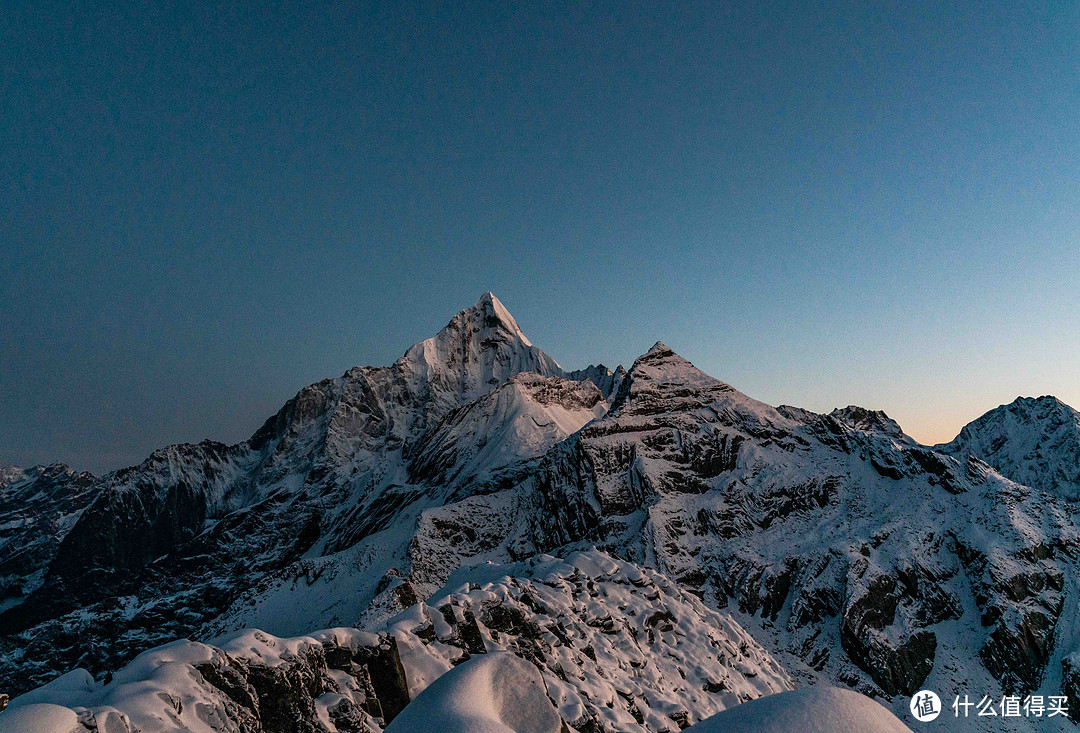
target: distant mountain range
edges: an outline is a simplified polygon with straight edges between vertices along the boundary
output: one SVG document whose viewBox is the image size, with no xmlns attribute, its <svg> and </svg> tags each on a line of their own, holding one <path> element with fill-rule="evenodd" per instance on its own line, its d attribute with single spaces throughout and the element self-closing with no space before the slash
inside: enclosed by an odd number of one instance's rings
<svg viewBox="0 0 1080 733">
<path fill-rule="evenodd" d="M 412 698 L 450 668 L 485 650 L 506 649 L 536 665 L 562 724 L 578 731 L 678 730 L 742 701 L 822 682 L 874 696 L 911 725 L 907 696 L 926 687 L 945 695 L 1063 694 L 1080 717 L 1080 504 L 1080 413 L 1052 397 L 1022 398 L 980 416 L 947 445 L 920 446 L 884 413 L 852 406 L 824 414 L 759 402 L 701 371 L 660 342 L 626 369 L 600 365 L 570 372 L 528 341 L 500 300 L 488 293 L 389 367 L 360 367 L 303 389 L 247 441 L 230 446 L 208 441 L 161 448 L 140 464 L 99 478 L 58 466 L 0 469 L 0 692 L 23 693 L 67 672 L 60 681 L 11 703 L 67 700 L 84 725 L 151 730 L 166 712 L 119 689 L 149 679 L 148 662 L 119 671 L 139 653 L 180 638 L 193 639 L 177 661 L 199 680 L 173 689 L 179 721 L 199 710 L 235 723 L 211 730 L 380 730 Z M 287 668 L 308 682 L 300 694 L 278 673 Z M 308 727 L 280 727 L 274 716 L 315 721 Z M 269 710 L 291 688 L 283 713 Z M 984 720 L 957 721 L 978 730 Z"/>
</svg>

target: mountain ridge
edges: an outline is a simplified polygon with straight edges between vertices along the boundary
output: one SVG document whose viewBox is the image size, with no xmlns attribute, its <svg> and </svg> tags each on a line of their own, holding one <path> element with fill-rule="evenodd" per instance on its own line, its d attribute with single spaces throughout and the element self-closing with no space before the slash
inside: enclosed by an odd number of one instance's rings
<svg viewBox="0 0 1080 733">
<path fill-rule="evenodd" d="M 20 590 L 0 610 L 0 685 L 17 691 L 79 665 L 100 675 L 159 642 L 182 636 L 209 640 L 254 625 L 286 637 L 329 626 L 377 626 L 435 593 L 458 569 L 597 548 L 661 573 L 738 621 L 802 682 L 825 680 L 896 701 L 922 683 L 999 685 L 1005 691 L 1030 690 L 1080 677 L 1059 672 L 1080 644 L 1062 613 L 1074 593 L 1080 537 L 1075 509 L 1053 481 L 1023 483 L 991 465 L 973 427 L 965 445 L 920 446 L 883 412 L 852 406 L 824 414 L 761 402 L 706 374 L 659 341 L 626 370 L 595 366 L 569 373 L 529 341 L 500 301 L 489 293 L 388 367 L 359 367 L 302 389 L 246 441 L 232 446 L 207 441 L 161 448 L 137 466 L 85 479 L 78 496 L 88 500 L 23 574 L 9 576 Z M 1073 445 L 1066 440 L 1031 462 L 1023 449 L 1005 451 L 1019 467 L 1052 479 Z M 1069 415 L 1050 404 L 1023 414 L 1056 436 Z"/>
</svg>

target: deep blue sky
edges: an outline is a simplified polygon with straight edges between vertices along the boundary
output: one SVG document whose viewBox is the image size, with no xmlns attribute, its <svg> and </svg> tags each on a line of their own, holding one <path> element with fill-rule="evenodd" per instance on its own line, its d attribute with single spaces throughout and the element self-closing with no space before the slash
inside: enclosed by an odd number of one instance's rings
<svg viewBox="0 0 1080 733">
<path fill-rule="evenodd" d="M 823 410 L 850 403 L 885 409 L 921 441 L 948 440 L 967 421 L 1014 396 L 1053 393 L 1080 407 L 1080 5 L 1073 3 L 842 3 L 374 4 L 251 4 L 242 9 L 111 3 L 13 3 L 0 18 L 0 464 L 61 461 L 98 471 L 132 463 L 163 444 L 200 439 L 243 440 L 301 386 L 359 364 L 388 364 L 490 288 L 503 300 L 532 340 L 570 369 L 598 361 L 628 364 L 660 338 L 704 369 L 757 398 Z"/>
</svg>

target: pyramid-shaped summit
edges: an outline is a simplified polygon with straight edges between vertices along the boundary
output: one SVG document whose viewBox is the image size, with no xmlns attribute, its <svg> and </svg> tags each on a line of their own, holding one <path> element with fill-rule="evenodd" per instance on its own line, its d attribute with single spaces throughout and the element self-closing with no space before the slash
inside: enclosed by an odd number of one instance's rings
<svg viewBox="0 0 1080 733">
<path fill-rule="evenodd" d="M 506 307 L 490 292 L 485 292 L 475 305 L 456 314 L 438 334 L 412 346 L 395 366 L 405 374 L 407 379 L 423 382 L 436 400 L 458 405 L 474 400 L 521 372 L 534 372 L 544 376 L 564 376 L 564 371 L 554 359 L 530 342 Z"/>
<path fill-rule="evenodd" d="M 469 310 L 482 313 L 487 324 L 494 326 L 500 326 L 515 335 L 528 346 L 532 346 L 531 342 L 523 333 L 512 315 L 495 295 L 490 291 L 486 291 L 475 305 Z"/>
</svg>

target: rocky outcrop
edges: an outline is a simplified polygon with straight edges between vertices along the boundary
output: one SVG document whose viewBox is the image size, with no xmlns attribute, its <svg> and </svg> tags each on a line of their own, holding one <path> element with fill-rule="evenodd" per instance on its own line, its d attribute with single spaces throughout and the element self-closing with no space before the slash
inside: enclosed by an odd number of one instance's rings
<svg viewBox="0 0 1080 733">
<path fill-rule="evenodd" d="M 236 733 L 328 733 L 322 721 L 331 720 L 331 733 L 375 733 L 402 711 L 411 699 L 395 639 L 387 635 L 365 634 L 354 629 L 331 629 L 308 637 L 281 639 L 259 631 L 248 631 L 225 642 L 220 648 L 191 642 L 180 642 L 147 651 L 105 683 L 95 683 L 81 670 L 14 701 L 15 708 L 40 702 L 70 707 L 89 730 L 107 730 L 113 733 L 183 729 L 208 729 Z"/>
<path fill-rule="evenodd" d="M 870 410 L 858 406 L 850 405 L 844 408 L 838 408 L 832 411 L 829 415 L 853 429 L 885 435 L 905 442 L 912 443 L 911 439 L 904 434 L 899 424 L 884 412 L 879 410 Z"/>
<path fill-rule="evenodd" d="M 600 364 L 590 366 L 585 369 L 568 372 L 565 377 L 572 380 L 588 380 L 596 385 L 605 399 L 610 399 L 616 394 L 626 375 L 626 370 L 620 365 L 613 371 Z"/>
<path fill-rule="evenodd" d="M 594 550 L 570 555 L 564 560 L 544 555 L 503 567 L 477 567 L 454 576 L 460 585 L 448 594 L 412 608 L 386 624 L 388 629 L 399 641 L 406 670 L 447 670 L 483 652 L 510 651 L 540 669 L 558 712 L 572 729 L 580 731 L 641 733 L 685 727 L 733 704 L 789 688 L 791 682 L 779 664 L 727 615 L 714 611 L 666 577 Z M 434 680 L 431 673 L 410 675 L 413 697 Z"/>
<path fill-rule="evenodd" d="M 226 703 L 229 720 L 242 721 L 253 731 L 272 733 L 324 733 L 318 722 L 318 708 L 321 703 L 340 732 L 370 730 L 372 725 L 386 725 L 411 701 L 405 675 L 393 636 L 362 637 L 349 630 L 340 630 L 345 639 L 340 639 L 333 631 L 320 633 L 321 645 L 308 644 L 270 664 L 228 655 L 194 667 L 204 679 L 236 706 Z"/>
<path fill-rule="evenodd" d="M 935 633 L 924 630 L 908 632 L 896 627 L 898 605 L 900 600 L 895 581 L 888 575 L 878 575 L 864 585 L 857 586 L 857 591 L 845 605 L 841 619 L 840 639 L 844 649 L 887 695 L 905 694 L 910 695 L 917 691 L 932 669 L 937 643 Z"/>
<path fill-rule="evenodd" d="M 1064 606 L 1064 572 L 1061 565 L 1051 558 L 1058 553 L 1070 556 L 1076 551 L 1067 542 L 1041 544 L 1011 556 L 1005 555 L 995 548 L 988 554 L 963 543 L 957 548 L 973 587 L 982 625 L 991 629 L 989 635 L 979 651 L 980 657 L 987 669 L 1002 681 L 1003 688 L 1013 694 L 1025 694 L 1038 687 L 1052 655 L 1056 628 Z"/>
</svg>

